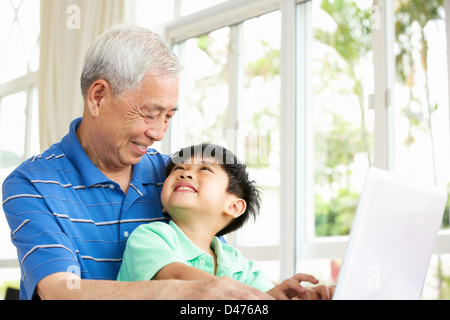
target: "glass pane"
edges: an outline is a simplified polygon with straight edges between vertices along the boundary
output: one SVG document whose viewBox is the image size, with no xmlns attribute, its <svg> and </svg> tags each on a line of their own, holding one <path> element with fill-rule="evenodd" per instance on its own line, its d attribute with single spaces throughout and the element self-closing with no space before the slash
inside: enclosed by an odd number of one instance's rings
<svg viewBox="0 0 450 320">
<path fill-rule="evenodd" d="M 239 128 L 238 137 L 238 144 L 241 144 L 241 149 L 238 154 L 240 158 L 245 160 L 252 178 L 261 190 L 262 205 L 260 214 L 255 223 L 250 223 L 239 232 L 237 238 L 240 246 L 255 246 L 278 245 L 280 240 L 280 142 L 280 72 L 281 20 L 280 10 L 254 19 L 248 20 L 243 23 L 243 93 L 242 104 L 239 108 L 238 115 Z"/>
<path fill-rule="evenodd" d="M 24 152 L 25 126 L 26 92 L 19 92 L 19 93 L 3 98 L 0 104 L 0 190 L 4 180 L 15 167 L 21 163 Z M 2 248 L 0 252 L 0 259 L 11 259 L 16 258 L 16 251 L 11 242 L 10 237 L 10 231 L 4 217 L 3 212 L 0 213 L 0 244 Z"/>
<path fill-rule="evenodd" d="M 26 74 L 28 70 L 27 65 L 27 59 L 26 59 L 24 43 L 22 38 L 20 25 L 15 21 L 11 27 L 9 36 L 6 45 L 3 58 L 2 65 L 0 72 L 0 83 L 8 82 L 9 81 L 22 76 Z"/>
<path fill-rule="evenodd" d="M 6 48 L 6 44 L 9 36 L 9 32 L 15 17 L 15 12 L 13 8 L 8 1 L 0 1 L 0 29 L 3 32 L 0 32 L 0 69 L 3 64 L 3 58 Z"/>
<path fill-rule="evenodd" d="M 180 104 L 180 111 L 173 123 L 174 131 L 172 145 L 172 152 L 189 145 L 204 143 L 212 143 L 225 145 L 226 137 L 226 126 L 227 108 L 229 103 L 228 72 L 228 58 L 229 36 L 230 29 L 226 27 L 198 37 L 187 40 L 180 47 L 184 68 Z"/>
<path fill-rule="evenodd" d="M 0 8 L 0 26 L 2 31 L 0 35 L 0 84 L 25 75 L 28 71 L 35 71 L 38 69 L 39 57 L 39 42 L 40 24 L 39 19 L 40 1 L 24 0 L 26 1 L 2 1 Z"/>
<path fill-rule="evenodd" d="M 38 67 L 39 57 L 39 42 L 38 40 L 40 32 L 40 15 L 38 14 L 40 11 L 40 1 L 35 1 L 29 0 L 23 2 L 18 13 L 18 21 L 21 27 L 25 52 L 26 61 L 28 66 L 29 71 L 36 71 Z"/>
<path fill-rule="evenodd" d="M 20 160 L 24 155 L 25 123 L 26 117 L 25 113 L 27 100 L 26 92 L 21 92 L 6 97 L 1 100 L 0 109 L 0 149 L 2 153 L 0 167 L 5 168 L 12 167 L 18 164 Z"/>
<path fill-rule="evenodd" d="M 367 171 L 373 160 L 373 142 L 374 114 L 368 110 L 368 95 L 373 92 L 373 58 L 371 28 L 371 4 L 360 1 L 350 1 L 314 0 L 313 5 L 312 21 L 314 30 L 314 38 L 312 48 L 312 104 L 315 151 L 314 155 L 315 181 L 314 185 L 316 222 L 316 236 L 324 236 L 345 235 L 349 232 Z"/>
<path fill-rule="evenodd" d="M 221 3 L 228 1 L 229 0 L 181 0 L 181 14 L 182 16 L 191 14 L 198 11 L 208 8 Z"/>
<path fill-rule="evenodd" d="M 402 1 L 394 1 L 396 29 L 395 40 L 396 70 L 396 79 L 394 91 L 395 135 L 395 171 L 427 183 L 434 184 L 444 187 L 450 188 L 450 151 L 448 86 L 445 12 L 442 1 L 429 1 L 425 2 L 413 0 L 407 5 Z M 449 228 L 448 205 L 442 227 Z"/>
<path fill-rule="evenodd" d="M 450 300 L 450 254 L 444 254 L 442 255 L 433 255 L 431 259 L 422 295 L 422 300 Z"/>
</svg>

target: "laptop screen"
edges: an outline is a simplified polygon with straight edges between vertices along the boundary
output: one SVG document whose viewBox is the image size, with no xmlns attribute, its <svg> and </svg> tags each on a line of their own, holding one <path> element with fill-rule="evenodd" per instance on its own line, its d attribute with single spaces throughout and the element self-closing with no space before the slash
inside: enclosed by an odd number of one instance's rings
<svg viewBox="0 0 450 320">
<path fill-rule="evenodd" d="M 349 241 L 333 299 L 419 299 L 421 294 L 433 248 L 434 242 L 441 224 L 447 199 L 447 190 L 436 187 L 425 185 L 408 179 L 399 177 L 389 172 L 371 167 L 367 173 L 366 182 L 352 227 Z"/>
</svg>

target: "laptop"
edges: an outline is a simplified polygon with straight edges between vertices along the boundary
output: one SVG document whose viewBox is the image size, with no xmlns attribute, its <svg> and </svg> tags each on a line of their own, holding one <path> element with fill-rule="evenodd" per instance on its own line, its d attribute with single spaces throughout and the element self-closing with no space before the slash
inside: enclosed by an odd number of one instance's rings
<svg viewBox="0 0 450 320">
<path fill-rule="evenodd" d="M 447 200 L 448 190 L 419 183 L 376 168 L 370 168 L 367 174 L 366 181 L 351 230 L 348 244 L 333 296 L 333 300 L 411 300 L 420 299 L 428 268 L 436 236 L 440 228 Z"/>
</svg>

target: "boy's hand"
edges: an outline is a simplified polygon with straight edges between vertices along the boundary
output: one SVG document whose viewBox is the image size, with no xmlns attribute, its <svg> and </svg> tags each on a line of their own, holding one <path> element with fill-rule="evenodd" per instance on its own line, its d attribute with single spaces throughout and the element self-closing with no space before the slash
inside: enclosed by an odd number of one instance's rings
<svg viewBox="0 0 450 320">
<path fill-rule="evenodd" d="M 297 297 L 301 299 L 306 298 L 311 295 L 307 292 L 309 291 L 300 284 L 302 281 L 306 281 L 315 284 L 319 282 L 314 276 L 306 274 L 299 273 L 284 281 L 266 293 L 270 295 L 279 300 L 288 300 Z"/>
<path fill-rule="evenodd" d="M 321 285 L 319 286 L 304 288 L 307 289 L 305 294 L 301 296 L 299 296 L 300 299 L 305 300 L 331 300 L 332 297 L 334 293 L 335 286 L 329 286 Z"/>
</svg>

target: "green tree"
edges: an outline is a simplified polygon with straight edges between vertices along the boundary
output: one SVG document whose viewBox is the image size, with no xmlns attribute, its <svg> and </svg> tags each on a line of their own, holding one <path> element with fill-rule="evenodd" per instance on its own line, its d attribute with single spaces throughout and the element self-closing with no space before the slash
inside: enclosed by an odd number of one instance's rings
<svg viewBox="0 0 450 320">
<path fill-rule="evenodd" d="M 336 24 L 333 30 L 318 28 L 314 30 L 316 41 L 327 47 L 333 54 L 333 62 L 326 54 L 321 62 L 321 86 L 336 91 L 342 96 L 356 96 L 361 115 L 360 126 L 345 120 L 340 111 L 329 108 L 325 111 L 331 119 L 329 126 L 322 132 L 315 132 L 316 159 L 321 159 L 324 169 L 316 172 L 316 182 L 321 191 L 330 196 L 325 200 L 317 191 L 315 196 L 316 224 L 316 236 L 322 236 L 341 235 L 348 234 L 360 195 L 353 190 L 350 183 L 351 167 L 356 155 L 364 153 L 368 161 L 368 166 L 372 165 L 372 137 L 366 127 L 366 107 L 364 103 L 364 74 L 358 71 L 366 60 L 370 59 L 370 53 L 372 49 L 371 24 L 371 9 L 359 9 L 354 1 L 334 0 L 321 0 L 320 9 L 331 17 Z M 345 85 L 335 84 L 345 82 L 341 80 L 346 78 Z"/>
<path fill-rule="evenodd" d="M 325 12 L 333 19 L 336 24 L 336 29 L 332 32 L 317 28 L 315 31 L 315 38 L 319 41 L 335 50 L 345 63 L 345 68 L 333 69 L 334 65 L 330 65 L 330 72 L 344 74 L 352 80 L 353 86 L 348 88 L 348 93 L 354 94 L 358 99 L 361 116 L 361 135 L 364 145 L 364 147 L 370 167 L 372 159 L 371 145 L 369 141 L 369 136 L 366 126 L 366 115 L 364 103 L 363 79 L 363 75 L 355 73 L 355 70 L 358 70 L 358 66 L 371 50 L 372 46 L 371 27 L 371 10 L 361 10 L 354 1 L 338 0 L 322 0 L 320 8 Z"/>
<path fill-rule="evenodd" d="M 397 80 L 402 84 L 409 89 L 409 100 L 403 110 L 404 115 L 409 119 L 409 127 L 408 134 L 404 142 L 405 146 L 411 146 L 416 141 L 412 129 L 415 128 L 427 132 L 429 136 L 432 149 L 434 176 L 436 182 L 436 172 L 435 151 L 433 131 L 431 120 L 433 114 L 439 107 L 438 103 L 432 100 L 430 93 L 428 66 L 428 55 L 429 47 L 425 29 L 429 24 L 439 20 L 444 20 L 443 0 L 431 0 L 427 1 L 417 0 L 397 0 L 395 3 L 395 18 L 396 20 L 395 29 L 397 49 L 396 60 L 396 70 Z M 425 86 L 418 88 L 417 79 L 417 73 L 423 74 L 425 81 Z M 413 106 L 420 106 L 421 110 L 417 111 Z M 416 57 L 420 57 L 420 63 L 416 63 L 417 59 Z"/>
</svg>

